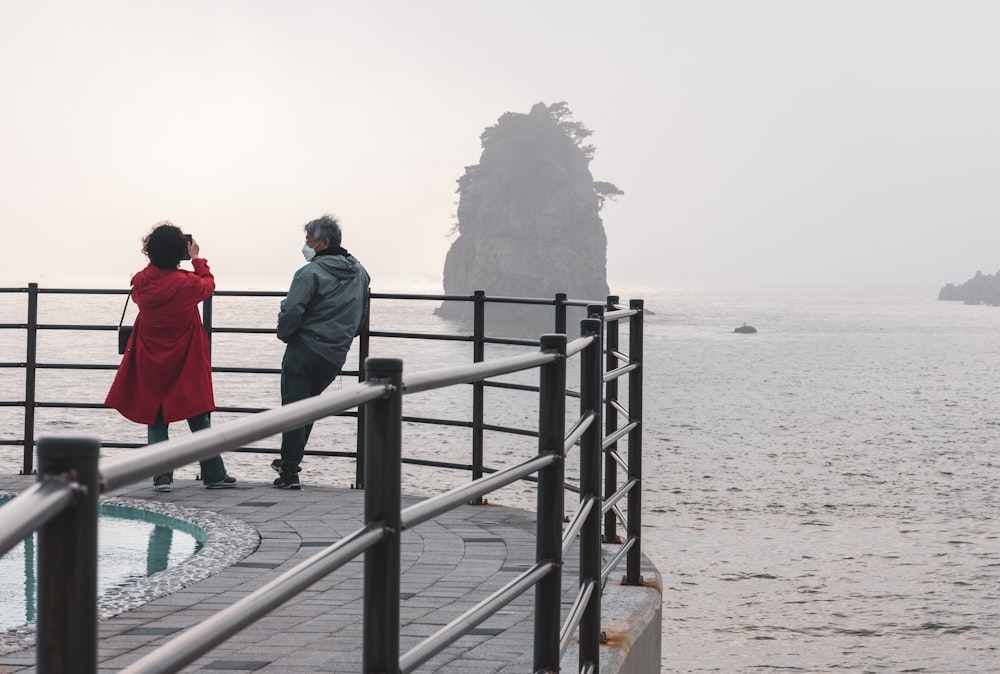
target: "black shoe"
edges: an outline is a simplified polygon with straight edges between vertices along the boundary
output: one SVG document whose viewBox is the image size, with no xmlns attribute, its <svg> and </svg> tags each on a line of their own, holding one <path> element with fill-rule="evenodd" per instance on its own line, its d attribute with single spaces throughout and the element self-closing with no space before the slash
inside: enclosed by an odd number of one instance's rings
<svg viewBox="0 0 1000 674">
<path fill-rule="evenodd" d="M 226 475 L 222 480 L 210 483 L 205 483 L 205 487 L 209 489 L 222 489 L 235 488 L 237 482 L 236 478 L 228 475 Z"/>
<path fill-rule="evenodd" d="M 280 475 L 283 471 L 282 460 L 280 459 L 274 459 L 270 465 L 271 469 Z M 301 467 L 296 467 L 295 473 L 301 472 Z"/>
<path fill-rule="evenodd" d="M 154 485 L 154 490 L 161 492 L 170 492 L 172 488 L 172 480 L 171 476 L 164 474 L 155 477 L 153 485 Z"/>
<path fill-rule="evenodd" d="M 297 473 L 284 473 L 274 480 L 273 485 L 276 488 L 290 490 L 300 490 L 301 488 L 299 478 Z"/>
</svg>

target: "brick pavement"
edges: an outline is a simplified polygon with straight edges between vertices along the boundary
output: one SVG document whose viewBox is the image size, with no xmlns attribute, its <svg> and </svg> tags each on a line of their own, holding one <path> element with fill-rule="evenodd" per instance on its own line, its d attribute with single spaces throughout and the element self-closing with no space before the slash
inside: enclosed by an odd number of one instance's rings
<svg viewBox="0 0 1000 674">
<path fill-rule="evenodd" d="M 234 490 L 205 490 L 197 481 L 176 482 L 172 493 L 156 493 L 146 485 L 121 489 L 111 495 L 172 503 L 209 510 L 247 523 L 260 533 L 260 546 L 244 559 L 206 579 L 99 623 L 99 671 L 116 671 L 220 609 L 249 594 L 321 549 L 360 527 L 364 511 L 363 491 L 308 485 L 300 492 L 275 490 L 266 484 L 242 484 Z M 516 576 L 534 561 L 534 519 L 530 512 L 498 506 L 464 506 L 404 533 L 402 541 L 401 618 L 401 655 Z M 345 565 L 184 669 L 188 672 L 256 672 L 260 673 L 361 672 L 363 562 L 359 559 Z M 416 670 L 420 672 L 519 674 L 532 671 L 534 590 L 530 590 Z M 34 650 L 0 655 L 0 672 L 34 672 Z M 563 616 L 576 591 L 577 570 L 574 550 L 564 566 Z M 576 671 L 576 646 L 571 646 L 563 660 L 564 671 Z M 0 488 L 25 487 L 31 478 L 4 478 Z M 417 501 L 404 495 L 404 507 Z"/>
</svg>

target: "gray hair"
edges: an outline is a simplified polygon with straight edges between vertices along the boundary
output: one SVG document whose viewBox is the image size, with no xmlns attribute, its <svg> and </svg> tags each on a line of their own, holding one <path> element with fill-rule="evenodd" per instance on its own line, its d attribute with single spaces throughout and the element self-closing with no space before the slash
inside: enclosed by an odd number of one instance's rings
<svg viewBox="0 0 1000 674">
<path fill-rule="evenodd" d="M 342 232 L 339 224 L 333 216 L 327 215 L 323 216 L 307 223 L 304 227 L 305 231 L 318 241 L 324 239 L 329 239 L 331 247 L 340 247 L 342 240 Z"/>
</svg>

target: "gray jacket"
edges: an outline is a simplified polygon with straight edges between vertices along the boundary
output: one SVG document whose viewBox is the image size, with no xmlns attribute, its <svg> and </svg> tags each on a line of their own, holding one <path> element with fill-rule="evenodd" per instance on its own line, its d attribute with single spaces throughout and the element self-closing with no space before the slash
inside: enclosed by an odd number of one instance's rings
<svg viewBox="0 0 1000 674">
<path fill-rule="evenodd" d="M 345 251 L 338 249 L 343 254 L 325 254 L 324 250 L 294 274 L 288 293 L 281 303 L 277 323 L 277 337 L 287 344 L 308 349 L 339 367 L 343 365 L 353 340 L 359 330 L 364 318 L 366 296 L 370 281 L 369 275 L 359 261 Z"/>
</svg>

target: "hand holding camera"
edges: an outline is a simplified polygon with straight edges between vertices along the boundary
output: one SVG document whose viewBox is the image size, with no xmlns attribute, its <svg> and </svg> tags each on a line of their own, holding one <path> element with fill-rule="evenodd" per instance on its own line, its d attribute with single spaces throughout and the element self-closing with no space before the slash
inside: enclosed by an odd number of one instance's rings
<svg viewBox="0 0 1000 674">
<path fill-rule="evenodd" d="M 194 240 L 192 235 L 188 234 L 183 235 L 187 242 L 187 255 L 181 259 L 184 260 L 191 260 L 200 257 L 200 247 Z"/>
</svg>

